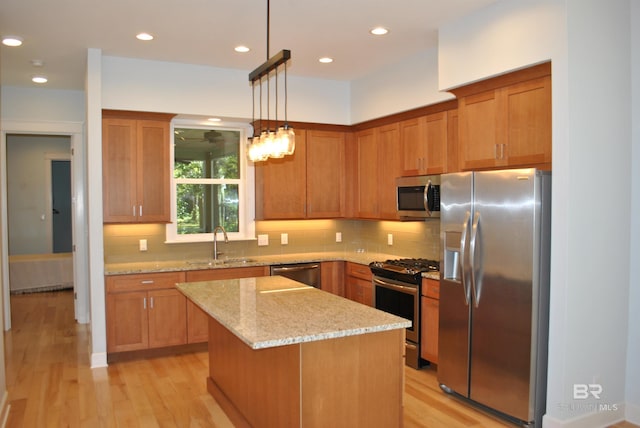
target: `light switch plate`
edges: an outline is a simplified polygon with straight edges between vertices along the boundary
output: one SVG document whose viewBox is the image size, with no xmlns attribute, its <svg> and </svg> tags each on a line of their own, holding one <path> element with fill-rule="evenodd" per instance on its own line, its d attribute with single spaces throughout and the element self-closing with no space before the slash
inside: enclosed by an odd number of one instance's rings
<svg viewBox="0 0 640 428">
<path fill-rule="evenodd" d="M 268 246 L 269 244 L 269 239 L 268 234 L 260 234 L 257 236 L 258 240 L 258 246 Z"/>
<path fill-rule="evenodd" d="M 143 252 L 146 251 L 147 251 L 147 240 L 145 239 L 140 239 L 139 242 L 139 251 Z"/>
<path fill-rule="evenodd" d="M 392 246 L 393 244 L 393 234 L 389 233 L 387 236 L 387 242 L 389 246 Z"/>
<path fill-rule="evenodd" d="M 288 233 L 281 233 L 281 245 L 287 245 L 288 243 Z"/>
<path fill-rule="evenodd" d="M 338 243 L 342 242 L 342 233 L 340 232 L 336 232 L 335 239 L 336 243 Z"/>
</svg>

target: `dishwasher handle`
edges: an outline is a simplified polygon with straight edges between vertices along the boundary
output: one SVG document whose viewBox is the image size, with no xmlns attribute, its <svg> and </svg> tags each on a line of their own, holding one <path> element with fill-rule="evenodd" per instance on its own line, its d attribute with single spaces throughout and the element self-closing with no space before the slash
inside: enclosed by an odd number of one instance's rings
<svg viewBox="0 0 640 428">
<path fill-rule="evenodd" d="M 319 268 L 319 264 L 312 264 L 314 265 L 292 266 L 273 266 L 271 270 L 272 274 L 276 275 L 281 272 L 294 272 L 301 271 L 309 269 L 315 269 Z"/>
</svg>

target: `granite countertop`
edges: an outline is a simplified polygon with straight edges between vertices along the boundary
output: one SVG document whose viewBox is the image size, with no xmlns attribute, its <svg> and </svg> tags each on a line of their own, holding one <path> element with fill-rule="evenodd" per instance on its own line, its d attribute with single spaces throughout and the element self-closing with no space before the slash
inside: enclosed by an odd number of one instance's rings
<svg viewBox="0 0 640 428">
<path fill-rule="evenodd" d="M 254 349 L 259 349 L 306 342 L 405 328 L 411 326 L 411 322 L 407 320 L 317 289 L 280 276 L 269 276 L 265 277 L 183 283 L 177 284 L 177 288 L 198 306 L 228 329 L 249 346 Z"/>
<path fill-rule="evenodd" d="M 391 259 L 400 257 L 387 254 L 375 253 L 339 252 L 319 252 L 311 253 L 286 254 L 265 256 L 249 256 L 240 258 L 222 259 L 213 264 L 208 260 L 172 260 L 116 263 L 105 263 L 105 275 L 113 275 L 178 271 L 258 266 L 280 264 L 331 261 L 348 261 L 367 265 L 374 261 Z"/>
</svg>

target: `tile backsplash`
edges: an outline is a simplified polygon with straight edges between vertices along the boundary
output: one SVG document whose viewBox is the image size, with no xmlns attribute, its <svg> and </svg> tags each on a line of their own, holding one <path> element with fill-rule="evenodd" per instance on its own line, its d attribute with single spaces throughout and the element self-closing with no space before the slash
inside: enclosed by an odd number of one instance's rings
<svg viewBox="0 0 640 428">
<path fill-rule="evenodd" d="M 257 240 L 232 241 L 227 243 L 220 240 L 217 249 L 228 258 L 313 252 L 354 252 L 359 251 L 391 254 L 401 257 L 417 257 L 439 259 L 439 244 L 440 222 L 435 220 L 404 222 L 353 220 L 297 220 L 293 221 L 256 221 L 256 235 L 268 235 L 269 246 L 258 246 Z M 212 242 L 192 243 L 165 243 L 165 226 L 161 224 L 104 225 L 104 255 L 106 263 L 112 263 L 150 261 L 206 259 L 212 256 Z M 147 239 L 147 251 L 139 251 L 139 239 Z M 286 234 L 286 245 L 281 244 L 282 234 Z M 336 242 L 336 233 L 341 233 L 341 242 Z M 393 245 L 388 245 L 390 237 Z"/>
</svg>

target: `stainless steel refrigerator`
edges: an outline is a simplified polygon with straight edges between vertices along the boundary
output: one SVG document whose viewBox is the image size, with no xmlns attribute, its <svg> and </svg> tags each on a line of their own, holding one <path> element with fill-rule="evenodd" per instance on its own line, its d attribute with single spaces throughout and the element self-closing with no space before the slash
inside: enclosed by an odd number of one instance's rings
<svg viewBox="0 0 640 428">
<path fill-rule="evenodd" d="M 443 390 L 461 397 L 522 425 L 541 426 L 546 403 L 549 289 L 551 174 L 533 169 L 516 169 L 497 171 L 467 172 L 441 175 L 441 263 L 438 380 Z"/>
</svg>

